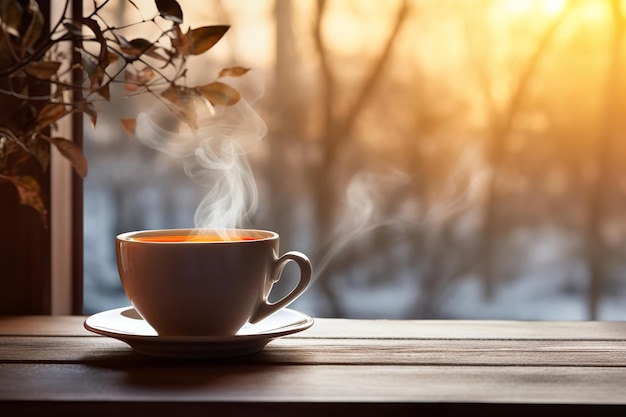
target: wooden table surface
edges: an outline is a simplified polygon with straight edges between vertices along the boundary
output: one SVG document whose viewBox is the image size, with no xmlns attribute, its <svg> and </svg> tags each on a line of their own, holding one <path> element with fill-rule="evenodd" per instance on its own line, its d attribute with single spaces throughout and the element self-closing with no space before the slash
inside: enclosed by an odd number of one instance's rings
<svg viewBox="0 0 626 417">
<path fill-rule="evenodd" d="M 0 416 L 25 415 L 125 415 L 216 415 L 257 415 L 290 416 L 347 413 L 351 415 L 481 415 L 615 415 L 626 416 L 626 322 L 428 321 L 317 319 L 311 329 L 270 342 L 262 352 L 241 358 L 214 360 L 181 360 L 153 358 L 136 353 L 124 342 L 90 333 L 83 328 L 84 317 L 0 317 Z"/>
</svg>

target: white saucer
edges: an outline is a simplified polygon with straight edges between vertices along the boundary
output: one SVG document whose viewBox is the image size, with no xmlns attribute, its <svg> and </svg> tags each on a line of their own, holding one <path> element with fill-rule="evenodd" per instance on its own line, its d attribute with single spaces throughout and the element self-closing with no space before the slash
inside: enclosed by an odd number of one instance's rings
<svg viewBox="0 0 626 417">
<path fill-rule="evenodd" d="M 219 358 L 246 355 L 260 351 L 273 339 L 302 331 L 313 325 L 313 319 L 308 315 L 289 309 L 285 308 L 256 324 L 245 324 L 235 336 L 196 337 L 174 336 L 158 336 L 155 330 L 145 321 L 140 316 L 133 307 L 125 307 L 97 313 L 87 318 L 84 324 L 86 329 L 95 333 L 120 340 L 130 345 L 136 352 L 153 356 L 179 358 Z"/>
</svg>

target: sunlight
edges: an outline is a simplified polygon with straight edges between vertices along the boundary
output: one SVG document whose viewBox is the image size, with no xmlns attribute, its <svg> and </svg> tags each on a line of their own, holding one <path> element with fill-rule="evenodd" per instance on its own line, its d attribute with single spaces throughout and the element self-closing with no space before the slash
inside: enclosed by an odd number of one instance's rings
<svg viewBox="0 0 626 417">
<path fill-rule="evenodd" d="M 543 2 L 543 9 L 545 13 L 546 14 L 550 16 L 555 16 L 561 13 L 565 6 L 566 1 L 564 0 L 547 0 Z"/>
<path fill-rule="evenodd" d="M 586 243 L 602 236 L 604 224 L 587 225 L 587 211 L 595 197 L 587 190 L 606 189 L 605 224 L 618 232 L 626 227 L 617 207 L 624 194 L 626 146 L 616 139 L 625 135 L 623 106 L 610 106 L 615 113 L 606 118 L 607 104 L 623 97 L 624 50 L 610 49 L 616 40 L 615 18 L 626 11 L 626 1 L 592 0 L 409 0 L 408 15 L 398 15 L 405 1 L 311 0 L 298 2 L 246 0 L 204 3 L 179 0 L 186 12 L 185 27 L 224 23 L 232 26 L 223 42 L 204 59 L 196 58 L 188 74 L 188 84 L 214 76 L 220 68 L 236 64 L 253 69 L 245 77 L 223 81 L 267 85 L 267 95 L 255 94 L 254 106 L 268 126 L 268 135 L 249 156 L 259 191 L 259 211 L 252 221 L 281 229 L 281 237 L 326 260 L 329 236 L 340 236 L 349 257 L 327 265 L 317 282 L 327 285 L 305 301 L 317 315 L 357 315 L 370 306 L 350 284 L 366 282 L 396 292 L 396 303 L 372 306 L 371 315 L 481 318 L 499 315 L 544 318 L 550 315 L 571 319 L 622 317 L 626 309 L 615 300 L 626 300 L 626 285 L 619 284 L 621 293 L 587 294 L 588 283 L 604 279 L 588 276 L 585 268 L 600 261 L 585 253 Z M 86 183 L 87 274 L 89 312 L 100 308 L 101 294 L 119 294 L 113 257 L 95 255 L 96 251 L 111 251 L 109 242 L 95 240 L 118 229 L 186 227 L 205 191 L 189 180 L 182 167 L 142 149 L 120 134 L 117 119 L 109 127 L 99 121 L 98 134 L 86 131 L 91 173 Z M 357 219 L 354 211 L 346 212 L 348 192 L 362 178 L 376 197 L 376 218 L 395 224 L 411 219 L 406 238 L 378 230 L 351 242 L 342 234 L 341 219 Z M 609 167 L 600 179 L 600 139 L 615 138 Z M 139 12 L 127 2 L 112 3 L 112 15 L 124 10 L 135 20 Z M 154 14 L 154 0 L 134 0 L 147 20 Z M 405 173 L 409 183 L 380 181 L 388 171 Z M 626 269 L 626 258 L 607 254 L 607 264 L 616 270 Z M 108 104 L 115 115 L 124 111 L 120 100 Z M 128 36 L 155 39 L 155 34 L 129 32 Z M 551 307 L 528 308 L 537 298 Z M 405 289 L 424 287 L 419 298 Z M 410 305 L 414 310 L 404 313 L 399 305 Z M 548 271 L 546 253 L 553 255 Z M 139 154 L 141 165 L 131 162 Z"/>
<path fill-rule="evenodd" d="M 518 16 L 531 14 L 534 15 L 542 15 L 550 17 L 556 16 L 562 12 L 566 4 L 566 0 L 516 0 L 510 1 L 503 1 L 498 3 L 498 6 L 502 15 L 513 16 Z"/>
</svg>

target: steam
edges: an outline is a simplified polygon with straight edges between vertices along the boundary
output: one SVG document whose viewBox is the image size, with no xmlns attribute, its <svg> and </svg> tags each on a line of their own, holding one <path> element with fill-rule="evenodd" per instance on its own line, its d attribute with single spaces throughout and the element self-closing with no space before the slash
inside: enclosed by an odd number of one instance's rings
<svg viewBox="0 0 626 417">
<path fill-rule="evenodd" d="M 484 192 L 490 172 L 484 171 L 466 177 L 464 187 L 460 188 L 463 181 L 454 174 L 440 191 L 439 195 L 430 202 L 422 201 L 414 196 L 410 189 L 413 179 L 409 174 L 391 170 L 385 173 L 368 171 L 359 172 L 352 177 L 346 189 L 344 208 L 316 270 L 316 277 L 321 276 L 326 269 L 346 248 L 380 228 L 392 228 L 400 234 L 410 234 L 419 230 L 423 233 L 434 233 L 436 229 L 441 228 L 448 219 L 467 214 L 467 209 L 475 205 Z M 461 171 L 468 167 L 459 165 L 456 170 Z"/>
<path fill-rule="evenodd" d="M 195 228 L 209 228 L 222 229 L 243 227 L 256 210 L 258 203 L 258 194 L 252 171 L 246 155 L 251 149 L 267 132 L 266 124 L 248 103 L 243 98 L 236 105 L 213 107 L 201 99 L 191 99 L 197 114 L 197 129 L 185 128 L 183 123 L 178 130 L 172 115 L 166 111 L 153 111 L 149 113 L 142 113 L 137 117 L 136 136 L 143 144 L 175 158 L 182 159 L 185 173 L 196 184 L 207 189 L 207 193 L 197 208 L 194 217 Z"/>
<path fill-rule="evenodd" d="M 398 200 L 395 194 L 402 193 L 403 189 L 410 184 L 410 177 L 406 174 L 399 171 L 390 171 L 385 173 L 364 171 L 354 175 L 346 188 L 345 205 L 333 234 L 327 245 L 326 252 L 316 268 L 316 276 L 320 276 L 334 259 L 345 249 L 359 239 L 382 227 L 395 227 L 404 230 L 415 225 L 414 213 Z M 393 203 L 397 212 L 392 213 L 386 203 Z"/>
</svg>

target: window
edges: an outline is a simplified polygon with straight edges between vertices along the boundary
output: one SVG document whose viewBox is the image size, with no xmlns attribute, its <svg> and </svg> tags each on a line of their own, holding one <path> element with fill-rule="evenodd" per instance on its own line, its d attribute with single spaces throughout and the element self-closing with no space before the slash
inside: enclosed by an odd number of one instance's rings
<svg viewBox="0 0 626 417">
<path fill-rule="evenodd" d="M 297 249 L 310 255 L 317 271 L 314 285 L 294 306 L 314 315 L 375 318 L 626 319 L 626 293 L 623 200 L 626 195 L 623 146 L 624 12 L 620 2 L 494 0 L 482 2 L 447 0 L 434 2 L 398 1 L 384 3 L 343 0 L 291 2 L 244 0 L 203 4 L 181 0 L 186 25 L 231 24 L 223 43 L 190 66 L 189 82 L 211 81 L 222 68 L 235 65 L 253 68 L 244 78 L 255 87 L 244 95 L 268 126 L 268 134 L 244 154 L 254 173 L 259 205 L 247 225 L 279 232 L 282 250 Z M 134 99 L 104 103 L 96 131 L 85 129 L 85 149 L 91 169 L 85 184 L 85 311 L 89 313 L 128 304 L 119 284 L 114 257 L 113 236 L 127 230 L 193 226 L 194 211 L 206 193 L 185 176 L 182 162 L 124 135 L 117 119 L 151 108 L 153 104 Z M 136 21 L 138 11 L 121 1 L 110 14 Z M 153 2 L 135 0 L 147 20 L 152 17 Z"/>
</svg>

